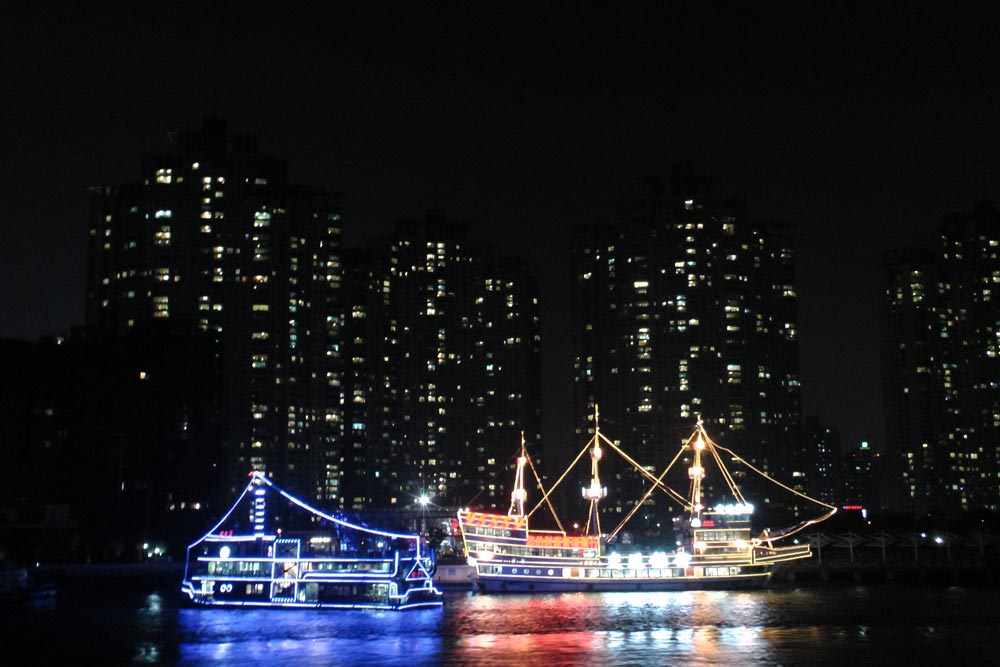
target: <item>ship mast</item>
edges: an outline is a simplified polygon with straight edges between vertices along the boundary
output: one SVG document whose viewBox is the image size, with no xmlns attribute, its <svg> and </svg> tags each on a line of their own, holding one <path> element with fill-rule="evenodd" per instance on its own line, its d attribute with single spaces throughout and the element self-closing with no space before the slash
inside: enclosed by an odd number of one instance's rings
<svg viewBox="0 0 1000 667">
<path fill-rule="evenodd" d="M 595 435 L 592 440 L 593 445 L 591 451 L 591 481 L 590 486 L 583 489 L 583 497 L 590 501 L 590 505 L 587 522 L 584 534 L 588 535 L 592 534 L 600 537 L 601 533 L 598 507 L 600 499 L 607 495 L 607 489 L 602 486 L 599 478 L 598 465 L 603 453 L 600 446 L 599 413 L 598 407 L 595 403 L 594 412 Z M 590 531 L 593 526 L 593 532 Z"/>
<path fill-rule="evenodd" d="M 526 448 L 523 430 L 521 433 L 521 451 L 517 461 L 514 488 L 511 494 L 511 504 L 508 512 L 508 516 L 515 517 L 522 517 L 525 515 L 524 508 L 524 504 L 526 497 L 526 492 L 524 486 L 524 467 L 527 461 Z"/>
<path fill-rule="evenodd" d="M 701 512 L 703 508 L 702 499 L 702 481 L 705 475 L 705 470 L 702 464 L 702 453 L 706 446 L 706 437 L 702 420 L 698 419 L 696 436 L 691 446 L 693 451 L 693 459 L 692 464 L 689 468 L 689 477 L 691 481 L 690 504 L 690 525 L 696 528 L 701 526 Z"/>
</svg>

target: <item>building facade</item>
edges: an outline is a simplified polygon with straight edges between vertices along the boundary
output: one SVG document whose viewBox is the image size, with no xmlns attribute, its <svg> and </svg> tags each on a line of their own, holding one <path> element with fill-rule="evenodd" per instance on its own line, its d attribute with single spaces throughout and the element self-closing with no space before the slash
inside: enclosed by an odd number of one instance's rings
<svg viewBox="0 0 1000 667">
<path fill-rule="evenodd" d="M 838 428 L 825 426 L 817 416 L 806 416 L 803 421 L 803 440 L 806 451 L 811 452 L 814 464 L 808 468 L 812 478 L 810 486 L 815 493 L 816 498 L 832 505 L 837 505 L 842 502 L 844 479 L 841 466 L 842 452 L 841 436 Z"/>
<path fill-rule="evenodd" d="M 842 468 L 843 485 L 841 495 L 836 504 L 844 508 L 861 508 L 868 511 L 879 511 L 882 505 L 881 492 L 881 457 L 867 441 L 863 441 L 856 447 L 851 448 L 843 455 Z"/>
<path fill-rule="evenodd" d="M 892 510 L 922 514 L 932 511 L 955 513 L 978 508 L 997 509 L 1000 504 L 1000 314 L 1000 224 L 994 202 L 982 202 L 971 213 L 953 214 L 943 218 L 936 232 L 918 240 L 912 247 L 886 253 L 882 270 L 884 289 L 883 367 L 890 502 Z"/>
<path fill-rule="evenodd" d="M 656 475 L 665 467 L 683 438 L 687 437 L 700 417 L 719 442 L 739 452 L 757 468 L 806 489 L 806 467 L 800 442 L 801 419 L 794 276 L 794 249 L 788 224 L 750 223 L 743 198 L 721 194 L 714 179 L 696 173 L 690 165 L 681 164 L 663 181 L 648 180 L 641 195 L 620 204 L 616 220 L 606 225 L 578 226 L 573 230 L 573 269 L 572 322 L 576 424 L 592 430 L 593 404 L 599 404 L 602 430 Z M 607 514 L 624 515 L 642 495 L 643 481 L 620 468 L 610 468 L 604 481 L 610 492 L 602 507 Z M 646 521 L 645 531 L 657 532 L 675 509 L 653 494 L 636 517 Z M 753 480 L 734 470 L 738 483 L 753 485 Z"/>
<path fill-rule="evenodd" d="M 354 472 L 345 482 L 345 509 L 368 507 L 414 509 L 422 498 L 436 506 L 475 506 L 495 509 L 508 502 L 513 468 L 523 432 L 534 457 L 539 455 L 541 420 L 538 283 L 520 261 L 496 258 L 491 247 L 466 238 L 470 224 L 447 220 L 441 211 L 430 211 L 423 219 L 400 220 L 390 235 L 370 241 L 364 249 L 350 250 L 345 263 L 345 424 L 344 466 Z"/>
<path fill-rule="evenodd" d="M 230 133 L 224 119 L 208 118 L 199 131 L 179 133 L 166 150 L 145 154 L 138 182 L 92 189 L 89 234 L 89 267 L 87 289 L 87 326 L 106 336 L 136 336 L 155 326 L 201 335 L 211 340 L 221 390 L 217 398 L 223 439 L 201 459 L 187 462 L 190 466 L 218 465 L 223 497 L 231 497 L 252 469 L 264 471 L 301 496 L 324 501 L 339 499 L 341 414 L 340 407 L 341 219 L 339 195 L 290 185 L 284 160 L 258 152 L 254 135 Z"/>
</svg>

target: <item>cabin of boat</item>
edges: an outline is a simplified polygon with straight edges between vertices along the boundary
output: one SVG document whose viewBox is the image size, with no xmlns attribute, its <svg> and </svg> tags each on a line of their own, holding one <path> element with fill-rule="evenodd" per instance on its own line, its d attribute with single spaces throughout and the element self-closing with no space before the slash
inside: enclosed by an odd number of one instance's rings
<svg viewBox="0 0 1000 667">
<path fill-rule="evenodd" d="M 767 584 L 777 563 L 810 557 L 809 544 L 774 545 L 778 537 L 765 533 L 754 537 L 751 524 L 753 506 L 746 501 L 723 462 L 722 453 L 735 454 L 710 439 L 701 421 L 662 475 L 655 477 L 599 432 L 598 414 L 594 411 L 595 434 L 569 467 L 574 467 L 589 450 L 591 462 L 591 483 L 583 489 L 583 497 L 589 501 L 590 509 L 584 535 L 568 535 L 549 501 L 552 492 L 566 476 L 566 471 L 530 512 L 525 512 L 524 467 L 529 465 L 542 486 L 522 440 L 508 515 L 459 510 L 458 521 L 469 562 L 474 568 L 474 585 L 482 592 L 575 591 L 638 591 L 757 588 Z M 647 553 L 637 550 L 629 554 L 608 547 L 646 499 L 658 489 L 684 506 L 685 515 L 674 519 L 675 549 Z M 601 533 L 598 503 L 608 493 L 601 483 L 598 468 L 604 445 L 620 455 L 651 483 L 647 493 L 614 531 Z M 731 501 L 707 507 L 701 492 L 707 458 L 714 460 L 731 492 Z M 668 472 L 685 452 L 690 458 L 690 491 L 686 498 L 663 483 Z M 825 508 L 825 515 L 781 532 L 782 539 L 833 515 L 837 509 L 789 488 L 748 465 L 754 471 L 794 494 Z M 559 530 L 531 530 L 528 522 L 533 513 L 547 503 Z"/>
<path fill-rule="evenodd" d="M 225 606 L 404 609 L 442 605 L 443 595 L 433 584 L 435 557 L 420 535 L 379 530 L 347 521 L 318 510 L 279 488 L 262 473 L 255 472 L 230 511 L 205 535 L 188 547 L 182 590 L 195 604 Z M 282 509 L 298 515 L 297 530 L 277 528 L 274 524 L 275 503 L 282 503 Z"/>
</svg>

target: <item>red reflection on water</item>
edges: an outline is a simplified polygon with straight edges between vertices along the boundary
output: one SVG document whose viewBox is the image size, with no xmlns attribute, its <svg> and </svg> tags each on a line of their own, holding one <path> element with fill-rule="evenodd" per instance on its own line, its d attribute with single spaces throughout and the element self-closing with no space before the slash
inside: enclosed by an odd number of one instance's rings
<svg viewBox="0 0 1000 667">
<path fill-rule="evenodd" d="M 592 620 L 600 608 L 594 596 L 575 595 L 509 597 L 503 596 L 478 596 L 469 600 L 456 629 L 461 638 L 451 647 L 449 663 L 466 665 L 497 665 L 499 658 L 505 664 L 514 664 L 526 667 L 580 664 L 582 656 L 601 649 L 602 640 L 600 635 L 592 631 Z"/>
<path fill-rule="evenodd" d="M 558 665 L 579 664 L 581 656 L 591 654 L 599 649 L 601 644 L 600 637 L 592 632 L 574 632 L 572 633 L 530 634 L 511 635 L 507 634 L 485 634 L 463 638 L 454 648 L 452 655 L 457 664 L 469 665 L 486 664 L 496 665 L 500 655 L 505 664 L 515 664 L 530 667 L 538 666 L 553 667 Z"/>
<path fill-rule="evenodd" d="M 765 596 L 728 592 L 690 591 L 658 593 L 559 594 L 527 596 L 472 596 L 451 607 L 448 621 L 451 635 L 460 638 L 448 650 L 448 664 L 475 665 L 514 665 L 554 667 L 587 663 L 593 660 L 622 660 L 629 664 L 660 663 L 669 656 L 671 660 L 681 657 L 688 665 L 725 665 L 736 655 L 742 660 L 747 654 L 763 649 L 758 619 Z"/>
</svg>

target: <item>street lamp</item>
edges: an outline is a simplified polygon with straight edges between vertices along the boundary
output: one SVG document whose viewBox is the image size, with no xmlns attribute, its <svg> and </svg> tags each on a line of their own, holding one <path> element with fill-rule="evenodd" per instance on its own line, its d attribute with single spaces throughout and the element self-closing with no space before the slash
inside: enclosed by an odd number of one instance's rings
<svg viewBox="0 0 1000 667">
<path fill-rule="evenodd" d="M 426 536 L 427 534 L 426 514 L 427 508 L 430 503 L 430 498 L 426 492 L 422 492 L 417 501 L 421 509 L 421 534 Z"/>
</svg>

